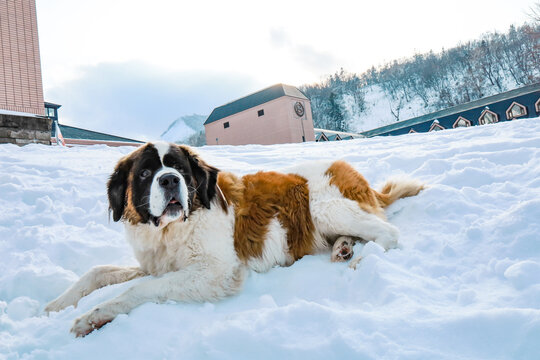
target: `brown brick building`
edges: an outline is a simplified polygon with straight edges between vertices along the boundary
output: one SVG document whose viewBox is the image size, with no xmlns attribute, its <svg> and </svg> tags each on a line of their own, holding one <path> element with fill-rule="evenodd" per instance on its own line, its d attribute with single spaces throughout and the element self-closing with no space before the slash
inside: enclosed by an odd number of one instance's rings
<svg viewBox="0 0 540 360">
<path fill-rule="evenodd" d="M 0 143 L 13 143 L 22 145 L 28 143 L 50 143 L 51 119 L 45 117 L 45 113 L 40 58 L 35 0 L 0 0 Z"/>
<path fill-rule="evenodd" d="M 30 113 L 38 115 L 45 115 L 41 70 L 35 0 L 1 0 L 0 6 L 0 109 Z"/>
</svg>

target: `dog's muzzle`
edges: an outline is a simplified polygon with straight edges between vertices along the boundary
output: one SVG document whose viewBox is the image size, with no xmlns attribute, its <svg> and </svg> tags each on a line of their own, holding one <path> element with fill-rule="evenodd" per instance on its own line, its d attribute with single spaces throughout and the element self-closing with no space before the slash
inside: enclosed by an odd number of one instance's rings
<svg viewBox="0 0 540 360">
<path fill-rule="evenodd" d="M 155 226 L 159 226 L 163 217 L 167 216 L 167 217 L 175 219 L 182 217 L 185 222 L 187 219 L 186 199 L 183 199 L 182 195 L 184 195 L 182 189 L 185 185 L 182 179 L 177 174 L 168 172 L 161 175 L 157 180 L 162 198 L 163 210 L 159 216 L 153 215 L 150 218 L 152 222 Z"/>
</svg>

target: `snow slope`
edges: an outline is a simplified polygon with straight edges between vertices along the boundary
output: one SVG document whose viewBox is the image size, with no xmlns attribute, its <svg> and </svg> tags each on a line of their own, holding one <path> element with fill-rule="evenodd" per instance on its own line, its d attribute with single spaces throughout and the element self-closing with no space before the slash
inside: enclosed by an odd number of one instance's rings
<svg viewBox="0 0 540 360">
<path fill-rule="evenodd" d="M 84 338 L 76 340 L 69 332 L 73 319 L 99 303 L 126 290 L 134 282 L 102 288 L 80 301 L 79 306 L 46 316 L 41 313 L 43 307 L 92 266 L 100 264 L 135 264 L 132 253 L 124 240 L 122 225 L 108 222 L 105 183 L 117 159 L 131 149 L 100 146 L 67 149 L 35 145 L 21 147 L 0 145 L 0 359 L 328 359 L 539 359 L 540 348 L 540 119 L 526 119 L 474 128 L 329 143 L 314 143 L 273 146 L 217 146 L 198 149 L 205 159 L 216 166 L 242 174 L 259 170 L 272 170 L 310 159 L 347 159 L 375 186 L 392 176 L 407 174 L 431 185 L 417 197 L 400 200 L 387 209 L 389 220 L 401 230 L 401 248 L 384 252 L 374 244 L 356 245 L 355 252 L 365 256 L 356 271 L 329 261 L 329 255 L 306 256 L 289 268 L 276 268 L 265 274 L 251 274 L 242 293 L 217 304 L 145 304 Z"/>
<path fill-rule="evenodd" d="M 207 117 L 202 115 L 193 114 L 179 117 L 169 125 L 167 129 L 160 135 L 160 139 L 164 141 L 173 142 L 180 142 L 185 141 L 191 136 L 201 131 L 204 131 L 204 128 L 203 124 Z"/>
<path fill-rule="evenodd" d="M 417 96 L 407 103 L 404 99 L 401 105 L 387 94 L 383 90 L 379 85 L 366 86 L 364 94 L 365 110 L 361 112 L 354 111 L 354 103 L 350 102 L 342 101 L 341 105 L 351 131 L 359 133 L 365 131 L 373 129 L 393 123 L 397 121 L 393 113 L 399 116 L 400 121 L 423 115 L 438 110 L 427 108 Z"/>
</svg>

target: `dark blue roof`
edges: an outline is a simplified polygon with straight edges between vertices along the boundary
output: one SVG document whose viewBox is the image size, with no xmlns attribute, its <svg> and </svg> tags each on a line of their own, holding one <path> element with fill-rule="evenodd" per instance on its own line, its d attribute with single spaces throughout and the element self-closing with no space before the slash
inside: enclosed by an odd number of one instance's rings
<svg viewBox="0 0 540 360">
<path fill-rule="evenodd" d="M 44 102 L 44 106 L 49 108 L 53 108 L 57 109 L 61 107 L 62 105 L 49 102 Z"/>
<path fill-rule="evenodd" d="M 226 104 L 215 108 L 206 120 L 204 124 L 208 124 L 229 116 L 254 107 L 278 98 L 284 96 L 290 96 L 302 99 L 308 100 L 306 96 L 297 88 L 289 85 L 281 84 L 277 84 Z"/>
<path fill-rule="evenodd" d="M 65 139 L 77 139 L 86 140 L 109 141 L 123 142 L 140 143 L 144 143 L 141 141 L 117 136 L 84 129 L 65 125 L 59 124 L 62 135 Z M 53 134 L 55 134 L 54 127 L 53 125 Z"/>
</svg>

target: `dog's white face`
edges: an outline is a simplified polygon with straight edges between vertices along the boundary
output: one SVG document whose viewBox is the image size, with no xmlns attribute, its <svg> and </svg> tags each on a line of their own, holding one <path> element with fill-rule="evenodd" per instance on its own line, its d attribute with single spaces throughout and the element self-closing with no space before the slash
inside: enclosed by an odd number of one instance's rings
<svg viewBox="0 0 540 360">
<path fill-rule="evenodd" d="M 119 161 L 108 183 L 109 206 L 113 213 L 113 218 L 115 222 L 122 218 L 133 224 L 152 224 L 157 227 L 180 219 L 184 221 L 188 219 L 189 215 L 201 207 L 210 208 L 210 203 L 215 194 L 215 186 L 218 170 L 206 164 L 189 147 L 159 142 L 161 143 L 149 143 L 136 150 Z"/>
<path fill-rule="evenodd" d="M 190 181 L 189 177 L 186 179 L 183 177 L 188 174 L 183 166 L 181 157 L 175 158 L 175 152 L 169 152 L 171 146 L 166 143 L 156 143 L 152 145 L 157 149 L 162 167 L 155 171 L 152 177 L 149 194 L 149 205 L 148 210 L 154 221 L 158 219 L 163 223 L 173 221 L 181 217 L 185 220 L 189 214 L 189 195 L 186 180 Z M 173 158 L 165 164 L 165 156 L 169 156 Z M 151 174 L 151 170 L 143 169 L 147 174 Z M 155 166 L 147 166 L 152 169 Z M 179 172 L 184 171 L 184 175 Z"/>
</svg>

